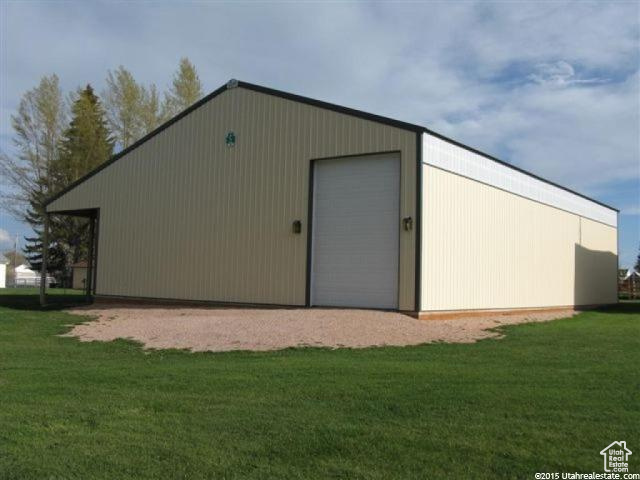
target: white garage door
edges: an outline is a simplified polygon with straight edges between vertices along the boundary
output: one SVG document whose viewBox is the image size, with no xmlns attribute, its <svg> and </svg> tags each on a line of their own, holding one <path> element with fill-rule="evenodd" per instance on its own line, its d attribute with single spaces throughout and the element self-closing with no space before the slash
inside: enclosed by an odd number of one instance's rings
<svg viewBox="0 0 640 480">
<path fill-rule="evenodd" d="M 311 281 L 311 304 L 318 306 L 335 306 L 381 308 L 394 309 L 398 307 L 398 265 L 400 224 L 399 211 L 400 164 L 398 153 L 314 161 Z"/>
</svg>

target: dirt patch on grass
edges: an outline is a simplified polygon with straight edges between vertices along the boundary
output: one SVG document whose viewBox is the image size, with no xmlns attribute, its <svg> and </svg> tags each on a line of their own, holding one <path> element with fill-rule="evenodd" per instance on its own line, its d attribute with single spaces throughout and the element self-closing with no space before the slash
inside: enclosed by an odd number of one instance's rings
<svg viewBox="0 0 640 480">
<path fill-rule="evenodd" d="M 501 336 L 498 332 L 488 330 L 501 325 L 546 321 L 573 316 L 574 311 L 529 313 L 521 315 L 501 315 L 479 318 L 462 318 L 442 320 L 418 320 L 400 313 L 365 310 L 343 309 L 262 309 L 240 308 L 154 308 L 110 305 L 106 307 L 82 307 L 71 309 L 70 313 L 97 317 L 96 319 L 73 327 L 65 336 L 77 337 L 81 341 L 111 341 L 117 339 L 131 339 L 141 342 L 145 348 L 154 349 L 176 348 L 197 351 L 222 351 L 245 350 L 263 351 L 305 346 L 337 348 L 341 347 L 358 348 L 377 346 L 401 346 L 435 342 L 468 343 L 487 338 Z"/>
</svg>

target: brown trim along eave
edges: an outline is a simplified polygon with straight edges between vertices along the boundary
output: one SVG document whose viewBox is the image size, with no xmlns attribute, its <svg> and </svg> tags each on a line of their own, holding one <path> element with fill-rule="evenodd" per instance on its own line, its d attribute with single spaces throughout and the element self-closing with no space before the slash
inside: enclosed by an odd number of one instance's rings
<svg viewBox="0 0 640 480">
<path fill-rule="evenodd" d="M 169 127 L 187 115 L 229 89 L 236 88 L 241 88 L 306 104 L 367 120 L 415 132 L 424 131 L 421 126 L 382 116 L 306 97 L 245 82 L 232 79 L 228 82 L 175 116 L 125 149 L 116 154 L 99 166 L 45 201 L 45 208 L 53 202 L 80 184 L 87 180 Z"/>
<path fill-rule="evenodd" d="M 119 152 L 90 172 L 70 184 L 62 190 L 45 201 L 45 207 L 46 207 L 80 184 L 92 177 L 147 141 L 160 133 L 190 113 L 219 95 L 227 89 L 227 85 L 223 85 L 167 121 L 163 124 L 128 147 Z"/>
<path fill-rule="evenodd" d="M 198 108 L 228 89 L 240 87 L 257 92 L 310 105 L 367 120 L 418 133 L 427 133 L 447 142 L 496 162 L 508 168 L 515 170 L 573 194 L 615 211 L 620 211 L 613 207 L 527 171 L 474 148 L 418 125 L 326 102 L 237 80 L 231 80 L 226 84 L 220 87 L 163 124 L 130 146 L 118 153 L 89 173 L 72 183 L 45 202 L 45 207 L 116 161 Z"/>
<path fill-rule="evenodd" d="M 384 116 L 379 115 L 348 107 L 303 96 L 246 82 L 242 81 L 238 81 L 236 86 L 249 90 L 301 103 L 367 120 L 414 132 L 423 132 L 425 127 Z"/>
</svg>

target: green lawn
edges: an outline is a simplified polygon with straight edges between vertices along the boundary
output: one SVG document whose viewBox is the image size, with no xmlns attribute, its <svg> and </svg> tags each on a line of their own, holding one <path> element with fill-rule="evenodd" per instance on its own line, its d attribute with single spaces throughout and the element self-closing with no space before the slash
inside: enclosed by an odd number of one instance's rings
<svg viewBox="0 0 640 480">
<path fill-rule="evenodd" d="M 624 304 L 608 311 L 584 313 L 572 319 L 506 328 L 506 338 L 467 345 L 435 344 L 415 347 L 354 350 L 294 349 L 269 353 L 189 353 L 178 351 L 144 352 L 132 342 L 86 343 L 57 336 L 82 319 L 53 309 L 42 311 L 36 305 L 35 292 L 8 290 L 0 298 L 0 480 L 12 479 L 245 478 L 532 478 L 536 471 L 603 472 L 599 451 L 615 440 L 625 440 L 634 453 L 630 458 L 631 472 L 640 471 L 640 304 Z M 80 301 L 82 297 L 57 295 L 55 305 Z"/>
</svg>

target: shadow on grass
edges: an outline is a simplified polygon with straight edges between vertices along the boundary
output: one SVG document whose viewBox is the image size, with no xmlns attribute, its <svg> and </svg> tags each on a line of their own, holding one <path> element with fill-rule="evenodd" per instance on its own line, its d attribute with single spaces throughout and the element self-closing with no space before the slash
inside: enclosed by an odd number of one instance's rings
<svg viewBox="0 0 640 480">
<path fill-rule="evenodd" d="M 56 293 L 52 295 L 47 295 L 47 305 L 42 307 L 39 302 L 39 295 L 30 292 L 20 293 L 14 291 L 8 294 L 4 292 L 0 297 L 0 307 L 3 307 L 18 310 L 41 311 L 58 310 L 83 305 L 89 305 L 91 302 L 85 295 Z"/>
<path fill-rule="evenodd" d="M 596 309 L 594 311 L 610 314 L 620 314 L 631 315 L 636 314 L 640 315 L 640 300 L 635 300 L 633 301 L 621 301 L 617 304 Z"/>
</svg>

